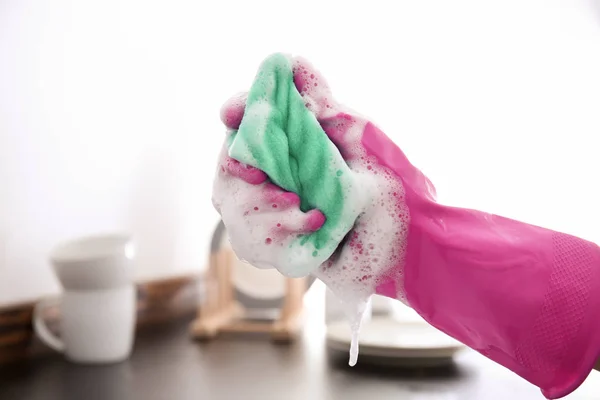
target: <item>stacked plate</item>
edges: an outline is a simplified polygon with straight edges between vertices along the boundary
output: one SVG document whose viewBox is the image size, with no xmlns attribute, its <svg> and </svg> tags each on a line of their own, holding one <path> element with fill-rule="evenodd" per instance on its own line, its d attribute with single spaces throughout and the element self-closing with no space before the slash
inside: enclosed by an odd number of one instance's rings
<svg viewBox="0 0 600 400">
<path fill-rule="evenodd" d="M 403 367 L 438 367 L 451 364 L 456 353 L 465 347 L 462 344 L 423 321 L 403 321 L 387 316 L 375 316 L 368 320 L 363 322 L 359 338 L 359 362 L 373 363 L 379 365 L 385 365 Z M 344 319 L 327 324 L 327 345 L 332 352 L 348 354 L 351 338 L 351 333 L 348 322 Z"/>
</svg>

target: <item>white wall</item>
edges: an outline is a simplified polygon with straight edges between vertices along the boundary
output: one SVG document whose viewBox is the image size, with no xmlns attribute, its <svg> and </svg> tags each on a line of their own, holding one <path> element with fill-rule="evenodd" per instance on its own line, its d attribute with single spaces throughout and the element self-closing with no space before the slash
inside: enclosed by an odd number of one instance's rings
<svg viewBox="0 0 600 400">
<path fill-rule="evenodd" d="M 262 58 L 277 50 L 307 56 L 327 75 L 339 100 L 373 118 L 436 183 L 441 201 L 485 210 L 570 232 L 600 242 L 598 135 L 600 131 L 600 2 L 595 0 L 407 1 L 329 2 L 240 1 L 236 2 L 109 0 L 100 2 L 88 0 L 0 0 L 0 304 L 23 300 L 59 291 L 45 258 L 52 245 L 63 238 L 98 230 L 127 229 L 137 235 L 141 248 L 137 275 L 144 278 L 197 271 L 205 264 L 208 235 L 218 217 L 210 205 L 210 183 L 223 130 L 218 119 L 219 106 L 231 94 L 248 87 Z"/>
</svg>

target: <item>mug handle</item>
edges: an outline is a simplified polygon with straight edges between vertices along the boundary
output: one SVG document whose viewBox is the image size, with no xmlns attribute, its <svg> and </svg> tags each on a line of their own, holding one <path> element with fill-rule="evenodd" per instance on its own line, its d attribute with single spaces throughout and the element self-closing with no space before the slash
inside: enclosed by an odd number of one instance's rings
<svg viewBox="0 0 600 400">
<path fill-rule="evenodd" d="M 43 310 L 52 306 L 56 306 L 60 304 L 60 298 L 48 298 L 40 301 L 35 305 L 33 313 L 33 324 L 34 330 L 38 337 L 48 346 L 58 352 L 64 352 L 65 348 L 64 342 L 52 333 L 48 328 L 43 319 Z"/>
</svg>

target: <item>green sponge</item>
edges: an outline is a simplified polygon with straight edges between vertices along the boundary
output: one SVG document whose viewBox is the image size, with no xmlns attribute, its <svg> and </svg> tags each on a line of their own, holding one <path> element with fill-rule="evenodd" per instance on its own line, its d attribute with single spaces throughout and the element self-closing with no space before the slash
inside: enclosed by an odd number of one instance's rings
<svg viewBox="0 0 600 400">
<path fill-rule="evenodd" d="M 262 64 L 249 93 L 245 112 L 238 130 L 232 134 L 229 149 L 230 157 L 264 171 L 273 183 L 288 191 L 296 193 L 300 198 L 302 212 L 317 208 L 326 216 L 326 223 L 317 231 L 300 237 L 290 245 L 290 258 L 283 261 L 293 264 L 299 274 L 308 274 L 330 257 L 344 237 L 351 229 L 362 210 L 364 195 L 359 194 L 359 177 L 351 171 L 335 145 L 331 142 L 313 114 L 306 106 L 294 83 L 291 59 L 278 53 L 267 58 Z"/>
</svg>

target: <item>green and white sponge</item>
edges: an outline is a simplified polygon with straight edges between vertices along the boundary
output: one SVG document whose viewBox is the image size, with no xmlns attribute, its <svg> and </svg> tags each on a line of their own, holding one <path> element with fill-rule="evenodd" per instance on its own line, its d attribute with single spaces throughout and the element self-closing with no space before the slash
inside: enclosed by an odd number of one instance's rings
<svg viewBox="0 0 600 400">
<path fill-rule="evenodd" d="M 238 130 L 231 135 L 229 145 L 229 157 L 264 171 L 273 183 L 286 190 L 297 194 L 301 199 L 300 209 L 305 212 L 312 209 L 319 209 L 327 217 L 324 225 L 317 231 L 303 235 L 288 243 L 287 259 L 280 260 L 286 265 L 274 265 L 277 269 L 291 276 L 303 276 L 312 272 L 330 257 L 353 226 L 368 201 L 368 192 L 363 178 L 350 169 L 337 148 L 329 139 L 312 112 L 305 106 L 305 102 L 295 86 L 291 59 L 285 55 L 277 53 L 267 58 L 262 64 L 249 92 L 244 115 Z"/>
</svg>

